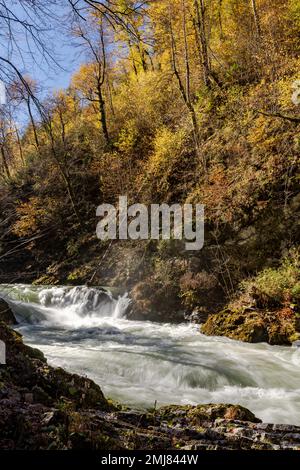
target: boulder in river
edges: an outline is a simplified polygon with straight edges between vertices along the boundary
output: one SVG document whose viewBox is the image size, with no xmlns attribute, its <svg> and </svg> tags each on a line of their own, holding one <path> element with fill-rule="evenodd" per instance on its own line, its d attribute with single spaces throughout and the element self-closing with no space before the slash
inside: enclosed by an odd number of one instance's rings
<svg viewBox="0 0 300 470">
<path fill-rule="evenodd" d="M 237 340 L 252 343 L 267 343 L 274 345 L 290 346 L 296 341 L 300 339 L 300 335 L 297 314 L 289 308 L 283 308 L 272 311 L 263 310 L 248 308 L 234 309 L 228 308 L 218 313 L 210 315 L 208 319 L 201 329 L 201 332 L 209 336 L 225 336 Z"/>
</svg>

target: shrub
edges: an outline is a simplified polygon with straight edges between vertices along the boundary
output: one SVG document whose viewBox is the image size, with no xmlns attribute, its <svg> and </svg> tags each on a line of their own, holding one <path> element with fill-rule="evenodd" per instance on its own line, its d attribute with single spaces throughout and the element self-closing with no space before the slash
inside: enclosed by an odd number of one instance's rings
<svg viewBox="0 0 300 470">
<path fill-rule="evenodd" d="M 292 289 L 291 293 L 292 297 L 292 301 L 298 305 L 300 306 L 300 282 L 298 282 Z"/>
<path fill-rule="evenodd" d="M 300 299 L 300 283 L 299 252 L 295 251 L 291 253 L 289 258 L 284 259 L 283 263 L 278 269 L 268 268 L 263 271 L 254 278 L 243 282 L 242 285 L 242 290 L 248 294 L 254 299 L 258 307 L 270 307 L 283 304 L 287 302 L 291 302 L 293 298 Z"/>
<path fill-rule="evenodd" d="M 180 159 L 182 159 L 186 144 L 186 138 L 185 133 L 182 129 L 175 132 L 172 131 L 165 126 L 158 131 L 154 140 L 154 151 L 146 165 L 145 172 L 147 180 L 153 194 L 158 195 L 166 196 L 172 188 L 172 182 L 178 166 Z"/>
</svg>

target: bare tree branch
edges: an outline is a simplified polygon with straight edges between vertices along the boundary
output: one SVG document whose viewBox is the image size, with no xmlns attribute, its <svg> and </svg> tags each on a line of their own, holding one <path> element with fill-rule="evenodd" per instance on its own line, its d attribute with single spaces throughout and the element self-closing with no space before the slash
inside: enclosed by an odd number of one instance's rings
<svg viewBox="0 0 300 470">
<path fill-rule="evenodd" d="M 278 112 L 279 113 L 269 113 L 265 111 L 259 110 L 255 111 L 260 114 L 265 116 L 270 117 L 278 118 L 290 121 L 290 122 L 299 123 L 300 123 L 300 117 L 294 116 L 290 116 L 284 115 Z"/>
</svg>

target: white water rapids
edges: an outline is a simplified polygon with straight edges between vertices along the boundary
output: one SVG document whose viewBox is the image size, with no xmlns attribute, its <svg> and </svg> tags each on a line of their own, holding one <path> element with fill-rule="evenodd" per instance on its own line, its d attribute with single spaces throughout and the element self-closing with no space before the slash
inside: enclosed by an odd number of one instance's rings
<svg viewBox="0 0 300 470">
<path fill-rule="evenodd" d="M 23 335 L 26 343 L 42 350 L 52 365 L 61 366 L 69 371 L 88 376 L 100 385 L 105 395 L 137 408 L 153 407 L 156 401 L 157 405 L 170 404 L 229 403 L 244 405 L 265 422 L 295 424 L 300 425 L 300 348 L 277 347 L 264 344 L 252 345 L 217 337 L 207 337 L 199 333 L 199 327 L 187 324 L 177 325 L 127 320 L 124 315 L 130 301 L 127 296 L 115 296 L 100 288 L 74 287 L 37 287 L 21 285 L 0 286 L 0 296 L 8 300 L 20 323 L 18 329 Z"/>
</svg>

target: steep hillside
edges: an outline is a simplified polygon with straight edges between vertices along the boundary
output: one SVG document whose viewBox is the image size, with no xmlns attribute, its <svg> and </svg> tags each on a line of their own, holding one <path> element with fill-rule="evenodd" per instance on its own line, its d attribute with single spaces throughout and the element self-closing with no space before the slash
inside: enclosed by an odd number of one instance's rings
<svg viewBox="0 0 300 470">
<path fill-rule="evenodd" d="M 76 36 L 86 55 L 86 60 L 75 74 L 68 89 L 59 91 L 42 103 L 47 113 L 34 112 L 20 140 L 9 136 L 6 124 L 0 193 L 1 224 L 0 273 L 2 282 L 23 282 L 109 285 L 129 290 L 133 301 L 131 317 L 164 321 L 181 321 L 185 318 L 202 322 L 228 305 L 238 305 L 237 309 L 254 309 L 261 323 L 260 311 L 269 318 L 280 318 L 279 323 L 287 318 L 293 326 L 275 337 L 264 331 L 254 338 L 287 344 L 297 338 L 299 305 L 300 175 L 300 146 L 299 51 L 300 9 L 297 1 L 238 0 L 172 2 L 146 2 L 141 15 L 129 9 L 130 30 L 112 26 L 96 14 L 89 18 L 89 34 L 78 25 Z M 188 252 L 179 240 L 100 241 L 96 237 L 96 207 L 102 203 L 116 204 L 120 195 L 127 195 L 130 203 L 189 203 L 205 205 L 205 245 L 201 251 Z M 251 340 L 252 336 L 233 334 L 212 320 L 204 331 Z M 20 83 L 13 83 L 10 92 L 10 100 L 32 100 Z M 288 282 L 281 284 L 282 267 L 288 263 L 295 272 Z M 38 86 L 28 77 L 27 82 L 34 91 Z M 129 0 L 122 3 L 128 8 L 133 4 Z"/>
</svg>

